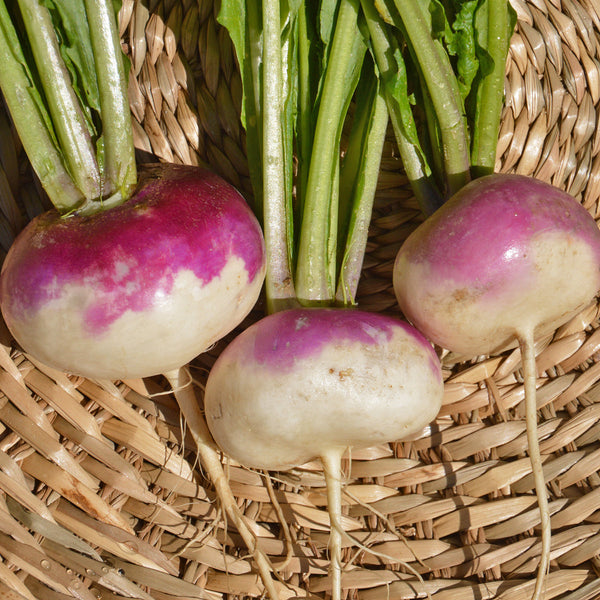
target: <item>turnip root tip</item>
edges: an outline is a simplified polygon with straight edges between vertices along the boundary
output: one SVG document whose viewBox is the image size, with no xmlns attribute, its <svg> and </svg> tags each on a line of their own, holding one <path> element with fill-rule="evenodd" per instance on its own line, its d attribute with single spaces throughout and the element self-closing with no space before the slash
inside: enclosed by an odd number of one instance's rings
<svg viewBox="0 0 600 600">
<path fill-rule="evenodd" d="M 198 455 L 212 482 L 225 512 L 233 522 L 254 558 L 267 593 L 272 600 L 277 600 L 279 596 L 271 575 L 272 567 L 266 555 L 257 546 L 257 539 L 248 526 L 236 502 L 223 469 L 218 452 L 200 409 L 193 387 L 191 375 L 186 367 L 165 374 L 171 386 L 191 434 L 196 444 Z"/>
<path fill-rule="evenodd" d="M 529 451 L 542 522 L 542 552 L 533 598 L 537 600 L 541 597 L 549 563 L 551 528 L 537 430 L 534 339 L 551 333 L 590 303 L 600 288 L 600 231 L 594 220 L 581 204 L 564 192 L 548 184 L 525 176 L 495 174 L 477 179 L 463 188 L 409 236 L 397 255 L 394 270 L 394 289 L 403 314 L 434 343 L 466 357 L 493 353 L 519 343 L 523 358 Z"/>
</svg>

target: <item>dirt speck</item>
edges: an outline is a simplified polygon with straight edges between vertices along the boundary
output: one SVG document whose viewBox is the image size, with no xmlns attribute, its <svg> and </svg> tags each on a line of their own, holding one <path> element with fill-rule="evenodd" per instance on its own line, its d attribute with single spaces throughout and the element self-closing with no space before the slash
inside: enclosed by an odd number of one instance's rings
<svg viewBox="0 0 600 600">
<path fill-rule="evenodd" d="M 343 369 L 336 372 L 336 370 L 330 367 L 329 372 L 332 375 L 337 375 L 340 381 L 343 381 L 353 375 L 353 369 L 351 368 Z"/>
<path fill-rule="evenodd" d="M 463 289 L 456 289 L 452 294 L 454 300 L 458 302 L 461 302 L 465 300 L 469 297 L 470 293 L 469 292 L 466 288 L 461 288 Z"/>
</svg>

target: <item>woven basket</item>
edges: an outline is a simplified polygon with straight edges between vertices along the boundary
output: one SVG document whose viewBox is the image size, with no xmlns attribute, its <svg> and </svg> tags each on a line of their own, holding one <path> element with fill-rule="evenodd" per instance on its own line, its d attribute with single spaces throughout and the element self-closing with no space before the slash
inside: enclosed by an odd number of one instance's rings
<svg viewBox="0 0 600 600">
<path fill-rule="evenodd" d="M 20 352 L 3 329 L 0 354 L 0 598 L 39 600 L 206 599 L 259 597 L 264 592 L 253 563 L 236 531 L 224 519 L 209 482 L 205 479 L 166 383 L 160 379 L 113 382 L 92 381 L 55 372 Z M 525 599 L 530 596 L 541 547 L 537 507 L 526 442 L 520 352 L 516 350 L 467 362 L 443 352 L 446 391 L 441 413 L 430 429 L 409 442 L 388 444 L 354 452 L 346 464 L 345 527 L 373 552 L 345 547 L 343 585 L 349 598 L 380 600 L 431 597 L 437 600 Z M 598 219 L 600 208 L 600 4 L 595 0 L 512 0 L 519 18 L 506 70 L 506 100 L 498 151 L 498 170 L 530 174 L 570 191 Z M 249 194 L 243 131 L 239 123 L 240 80 L 227 34 L 216 24 L 213 0 L 167 0 L 146 6 L 136 0 L 125 0 L 121 14 L 121 34 L 132 61 L 130 97 L 140 161 L 148 154 L 169 161 L 207 164 Z M 598 304 L 594 304 L 537 346 L 539 431 L 552 516 L 552 560 L 545 598 L 580 600 L 600 598 L 600 381 Z M 260 544 L 279 573 L 281 598 L 328 596 L 327 551 L 328 526 L 322 469 L 316 462 L 285 473 L 255 473 L 230 462 L 226 465 L 232 489 Z M 391 285 L 392 262 L 401 243 L 421 219 L 390 137 L 385 149 L 359 299 L 362 309 L 398 313 Z M 42 209 L 33 178 L 4 114 L 0 120 L 1 151 L 0 192 L 0 245 L 5 249 L 26 220 Z M 198 392 L 223 342 L 193 363 Z M 399 563 L 406 563 L 421 574 L 423 583 Z"/>
</svg>

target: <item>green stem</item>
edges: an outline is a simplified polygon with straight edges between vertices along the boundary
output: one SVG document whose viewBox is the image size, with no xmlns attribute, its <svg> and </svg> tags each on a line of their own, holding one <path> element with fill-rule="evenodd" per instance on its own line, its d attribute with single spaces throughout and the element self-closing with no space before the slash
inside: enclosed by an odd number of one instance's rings
<svg viewBox="0 0 600 600">
<path fill-rule="evenodd" d="M 483 79 L 478 89 L 477 110 L 473 129 L 474 135 L 471 156 L 473 175 L 477 177 L 494 172 L 495 167 L 497 143 L 504 100 L 504 78 L 507 48 L 510 41 L 510 27 L 509 8 L 507 0 L 487 0 L 487 50 L 493 63 L 493 68 Z"/>
<path fill-rule="evenodd" d="M 298 49 L 299 21 L 297 13 L 292 13 L 288 11 L 284 18 L 282 14 L 282 33 L 281 37 L 282 59 L 282 66 L 281 70 L 283 82 L 282 89 L 282 96 L 283 110 L 281 116 L 283 143 L 283 154 L 284 158 L 283 167 L 286 210 L 285 214 L 287 231 L 286 237 L 289 272 L 293 272 L 293 266 L 295 259 L 294 178 L 295 165 L 294 152 L 294 140 L 297 114 L 298 92 L 298 69 L 299 53 Z"/>
<path fill-rule="evenodd" d="M 297 152 L 298 170 L 296 187 L 298 204 L 296 213 L 301 215 L 303 211 L 303 201 L 307 187 L 308 176 L 310 164 L 310 156 L 312 148 L 313 116 L 313 104 L 314 98 L 312 81 L 311 56 L 311 39 L 309 35 L 306 3 L 304 1 L 298 12 L 299 36 L 298 89 Z"/>
<path fill-rule="evenodd" d="M 447 55 L 439 43 L 433 39 L 427 25 L 427 18 L 424 13 L 425 8 L 420 0 L 393 0 L 402 22 L 404 34 L 409 41 L 413 52 L 429 91 L 438 119 L 443 148 L 447 185 L 447 194 L 451 195 L 465 184 L 469 178 L 469 151 L 465 120 L 460 95 L 454 74 Z"/>
<path fill-rule="evenodd" d="M 52 133 L 47 116 L 42 111 L 40 98 L 36 99 L 37 93 L 20 48 L 20 43 L 3 0 L 0 4 L 0 85 L 6 103 L 24 148 L 35 171 L 52 202 L 59 211 L 64 213 L 74 210 L 84 202 L 82 194 L 75 185 L 66 169 Z"/>
<path fill-rule="evenodd" d="M 335 294 L 335 260 L 332 261 L 332 249 L 336 248 L 337 221 L 335 220 L 337 213 L 333 200 L 338 192 L 332 188 L 339 170 L 339 143 L 342 126 L 351 94 L 354 88 L 364 55 L 365 48 L 358 29 L 358 0 L 347 0 L 340 4 L 320 101 L 320 108 L 316 125 L 301 228 L 296 275 L 297 294 L 301 303 L 331 303 Z"/>
<path fill-rule="evenodd" d="M 416 125 L 409 110 L 402 114 L 400 106 L 393 93 L 394 87 L 393 80 L 397 75 L 398 68 L 396 58 L 400 54 L 396 39 L 387 34 L 386 27 L 372 2 L 368 0 L 360 0 L 365 15 L 370 38 L 371 46 L 383 86 L 390 120 L 402 161 L 404 170 L 410 182 L 415 197 L 425 214 L 432 214 L 442 203 L 442 199 L 431 175 L 431 170 L 425 159 L 423 152 L 412 142 L 405 128 L 410 127 L 416 131 Z M 411 120 L 407 125 L 406 119 Z"/>
<path fill-rule="evenodd" d="M 59 44 L 48 9 L 37 0 L 19 0 L 19 5 L 38 72 L 61 149 L 69 172 L 74 182 L 88 201 L 97 200 L 101 195 L 100 174 L 93 144 L 79 101 L 73 89 L 68 71 L 61 56 Z"/>
<path fill-rule="evenodd" d="M 285 158 L 281 117 L 283 113 L 282 94 L 282 57 L 279 0 L 264 0 L 262 5 L 263 31 L 263 70 L 262 77 L 263 93 L 262 134 L 263 196 L 263 225 L 267 254 L 269 258 L 265 285 L 269 312 L 274 312 L 290 305 L 294 302 L 295 295 L 290 265 L 288 234 L 288 221 L 285 176 Z"/>
<path fill-rule="evenodd" d="M 350 196 L 353 201 L 348 204 L 348 208 L 346 244 L 343 253 L 336 296 L 337 302 L 346 305 L 355 303 L 359 279 L 361 274 L 377 185 L 383 147 L 388 121 L 388 112 L 385 99 L 374 77 L 374 92 L 368 95 L 365 103 L 372 108 L 368 111 L 363 109 L 360 114 L 362 123 L 353 129 L 342 169 L 340 197 Z M 347 186 L 352 188 L 347 191 L 343 188 Z M 357 105 L 357 112 L 362 108 Z M 350 177 L 345 177 L 349 171 Z M 341 202 L 342 208 L 346 204 Z"/>
<path fill-rule="evenodd" d="M 118 201 L 128 198 L 137 182 L 137 177 L 130 111 L 128 100 L 123 56 L 119 39 L 113 5 L 110 0 L 85 0 L 86 9 L 98 83 L 104 147 L 104 196 L 116 194 Z"/>
</svg>

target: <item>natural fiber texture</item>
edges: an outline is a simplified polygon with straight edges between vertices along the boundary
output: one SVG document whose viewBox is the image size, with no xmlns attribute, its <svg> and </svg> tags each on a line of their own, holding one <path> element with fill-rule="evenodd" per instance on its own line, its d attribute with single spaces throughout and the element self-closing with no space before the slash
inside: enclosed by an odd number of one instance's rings
<svg viewBox="0 0 600 600">
<path fill-rule="evenodd" d="M 21 354 L 4 331 L 0 357 L 0 597 L 49 600 L 142 598 L 155 600 L 261 596 L 262 586 L 238 534 L 226 523 L 196 457 L 165 381 L 95 382 L 58 373 Z M 530 596 L 540 551 L 539 520 L 526 445 L 520 353 L 516 350 L 465 362 L 444 352 L 446 390 L 442 412 L 431 428 L 410 441 L 355 451 L 346 463 L 345 526 L 371 553 L 346 546 L 343 582 L 349 597 L 367 600 L 432 596 L 435 600 L 524 599 Z M 533 175 L 568 189 L 598 218 L 600 194 L 600 51 L 600 5 L 593 0 L 513 1 L 520 18 L 506 70 L 506 103 L 500 135 L 498 168 Z M 123 40 L 132 60 L 130 95 L 138 147 L 165 160 L 193 163 L 203 160 L 248 193 L 243 131 L 239 122 L 240 82 L 228 37 L 217 24 L 212 0 L 159 2 L 148 6 L 125 0 L 121 16 Z M 552 560 L 546 597 L 576 600 L 600 598 L 600 384 L 598 304 L 593 304 L 552 336 L 538 342 L 538 400 L 541 446 L 552 514 Z M 327 524 L 323 472 L 316 462 L 287 473 L 258 474 L 228 462 L 228 474 L 238 503 L 285 584 L 280 585 L 282 597 L 327 596 Z M 398 314 L 390 282 L 393 260 L 402 241 L 421 219 L 391 142 L 386 145 L 360 297 L 361 308 Z M 2 144 L 0 182 L 0 244 L 5 249 L 26 220 L 42 208 L 17 143 L 4 116 L 0 121 Z M 223 342 L 192 364 L 198 391 Z M 403 561 L 422 575 L 423 584 L 398 562 Z"/>
</svg>

